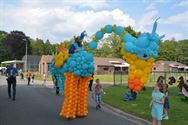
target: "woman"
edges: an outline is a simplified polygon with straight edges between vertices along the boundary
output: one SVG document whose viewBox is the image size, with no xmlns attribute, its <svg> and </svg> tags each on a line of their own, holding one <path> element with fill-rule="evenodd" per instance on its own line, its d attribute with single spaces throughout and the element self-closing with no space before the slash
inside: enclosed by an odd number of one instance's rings
<svg viewBox="0 0 188 125">
<path fill-rule="evenodd" d="M 152 108 L 151 114 L 153 118 L 153 125 L 161 125 L 161 121 L 163 117 L 163 113 L 164 99 L 164 94 L 162 92 L 163 85 L 161 83 L 157 83 L 159 84 L 156 84 L 154 89 L 152 93 L 152 99 L 150 103 L 150 107 Z"/>
</svg>

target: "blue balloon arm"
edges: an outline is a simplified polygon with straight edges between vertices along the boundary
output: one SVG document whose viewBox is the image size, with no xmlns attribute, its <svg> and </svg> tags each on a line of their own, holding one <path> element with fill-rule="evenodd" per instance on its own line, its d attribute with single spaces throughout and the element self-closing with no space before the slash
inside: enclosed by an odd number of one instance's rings
<svg viewBox="0 0 188 125">
<path fill-rule="evenodd" d="M 163 35 L 159 37 L 160 40 L 166 36 L 164 35 Z"/>
<path fill-rule="evenodd" d="M 161 18 L 160 17 L 156 19 L 153 26 L 152 33 L 154 35 L 156 31 L 157 27 L 157 20 Z"/>
<path fill-rule="evenodd" d="M 83 38 L 88 35 L 85 33 L 86 31 L 83 31 L 80 36 L 80 39 L 85 39 Z"/>
</svg>

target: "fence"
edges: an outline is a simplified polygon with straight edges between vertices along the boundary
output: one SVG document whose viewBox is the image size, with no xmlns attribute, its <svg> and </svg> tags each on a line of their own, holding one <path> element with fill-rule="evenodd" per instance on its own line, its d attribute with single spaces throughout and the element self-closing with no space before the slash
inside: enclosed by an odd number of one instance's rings
<svg viewBox="0 0 188 125">
<path fill-rule="evenodd" d="M 113 73 L 114 77 L 114 85 L 125 84 L 127 84 L 128 78 L 128 71 L 114 71 L 114 75 Z"/>
<path fill-rule="evenodd" d="M 158 77 L 160 76 L 164 76 L 165 78 L 165 83 L 167 83 L 168 78 L 173 76 L 177 81 L 179 77 L 182 76 L 184 77 L 184 80 L 188 80 L 188 73 L 187 71 L 175 72 L 163 72 L 165 71 L 161 72 L 157 71 L 153 71 L 150 75 L 148 79 L 148 82 L 156 83 Z M 114 71 L 114 75 L 113 73 L 114 79 L 114 85 L 125 84 L 129 83 L 128 82 L 128 72 L 124 71 Z"/>
</svg>

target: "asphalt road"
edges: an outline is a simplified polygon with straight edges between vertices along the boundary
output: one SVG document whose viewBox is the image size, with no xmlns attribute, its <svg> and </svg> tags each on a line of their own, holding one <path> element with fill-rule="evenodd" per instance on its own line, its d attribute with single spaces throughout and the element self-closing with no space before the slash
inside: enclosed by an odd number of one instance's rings
<svg viewBox="0 0 188 125">
<path fill-rule="evenodd" d="M 51 88 L 45 87 L 40 85 L 36 85 L 26 86 L 27 82 L 25 80 L 19 81 L 21 80 L 17 80 L 17 90 L 16 101 L 12 101 L 11 99 L 8 99 L 6 81 L 4 77 L 1 77 L 0 80 L 0 125 L 136 125 L 135 123 L 125 118 L 119 116 L 109 111 L 104 108 L 101 109 L 96 111 L 93 100 L 91 98 L 91 94 L 90 92 L 89 99 L 89 115 L 86 117 L 82 118 L 78 118 L 71 120 L 68 121 L 62 117 L 61 118 L 58 114 L 60 111 L 63 100 L 63 95 L 59 96 L 55 96 L 55 90 Z"/>
</svg>

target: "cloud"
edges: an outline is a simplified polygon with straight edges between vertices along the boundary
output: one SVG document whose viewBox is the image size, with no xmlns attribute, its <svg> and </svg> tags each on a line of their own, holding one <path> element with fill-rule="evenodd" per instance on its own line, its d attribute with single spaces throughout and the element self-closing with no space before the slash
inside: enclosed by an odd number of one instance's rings
<svg viewBox="0 0 188 125">
<path fill-rule="evenodd" d="M 175 6 L 180 7 L 188 6 L 188 0 L 183 0 L 178 4 Z"/>
<path fill-rule="evenodd" d="M 36 38 L 36 37 L 44 39 L 48 39 L 53 42 L 58 42 L 63 40 L 72 38 L 75 35 L 79 35 L 83 30 L 87 30 L 88 35 L 92 35 L 93 34 L 103 26 L 107 24 L 114 24 L 126 26 L 128 25 L 135 26 L 135 21 L 129 15 L 118 9 L 110 10 L 97 11 L 91 10 L 87 10 L 77 11 L 72 9 L 68 7 L 58 8 L 50 8 L 40 7 L 42 8 L 25 6 L 17 7 L 7 6 L 3 8 L 3 13 L 0 14 L 0 18 L 5 20 L 0 21 L 0 29 L 6 30 L 7 31 L 16 30 L 20 30 L 26 33 L 26 35 L 33 37 L 31 38 Z"/>
<path fill-rule="evenodd" d="M 70 5 L 74 5 L 82 7 L 89 7 L 93 9 L 101 8 L 108 7 L 109 6 L 106 0 L 94 0 L 96 1 L 90 0 L 75 0 L 73 1 L 67 1 L 67 4 Z"/>
<path fill-rule="evenodd" d="M 143 3 L 149 3 L 147 2 L 152 3 L 150 2 L 155 3 L 167 3 L 171 1 L 169 0 L 151 0 L 153 1 L 149 0 L 142 0 Z"/>
<path fill-rule="evenodd" d="M 139 31 L 145 31 L 145 29 L 146 31 L 145 26 L 150 25 L 154 22 L 155 18 L 157 17 L 158 11 L 154 10 L 152 11 L 150 11 L 145 14 L 140 20 L 138 23 L 137 28 Z"/>
<path fill-rule="evenodd" d="M 169 33 L 165 35 L 165 39 L 170 39 L 175 38 L 175 40 L 181 40 L 183 38 L 183 34 L 179 33 Z"/>
<path fill-rule="evenodd" d="M 63 4 L 63 8 L 65 6 L 74 6 L 78 8 L 88 8 L 95 9 L 108 7 L 110 5 L 107 2 L 107 0 L 94 0 L 96 1 L 90 0 L 44 0 L 46 1 L 40 0 L 31 0 L 33 1 L 25 0 L 20 0 L 22 5 L 29 6 L 39 7 L 43 6 L 48 7 L 53 7 L 51 6 L 61 8 Z"/>
<path fill-rule="evenodd" d="M 146 7 L 145 11 L 149 11 L 157 9 L 156 8 L 154 3 L 150 3 L 152 4 L 148 4 L 150 5 Z"/>
<path fill-rule="evenodd" d="M 165 19 L 166 18 L 161 19 L 160 22 L 164 24 L 176 24 L 184 26 L 186 25 L 187 27 L 188 17 L 188 11 L 185 11 L 185 12 L 177 14 L 178 15 L 171 16 Z"/>
</svg>

